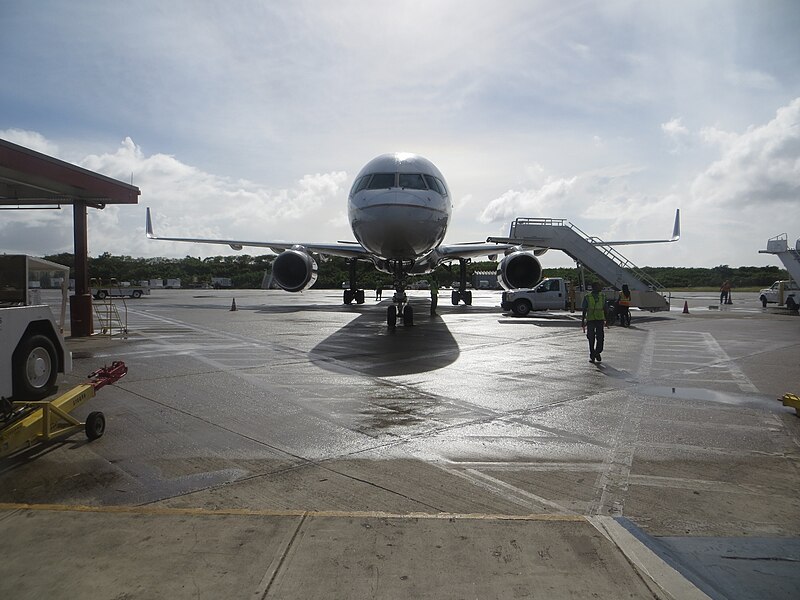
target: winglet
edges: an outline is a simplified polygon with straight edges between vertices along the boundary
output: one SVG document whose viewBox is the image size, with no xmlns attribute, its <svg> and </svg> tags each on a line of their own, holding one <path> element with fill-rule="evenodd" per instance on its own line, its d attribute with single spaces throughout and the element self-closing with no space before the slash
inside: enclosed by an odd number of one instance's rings
<svg viewBox="0 0 800 600">
<path fill-rule="evenodd" d="M 146 237 L 150 239 L 159 239 L 154 235 L 151 217 L 150 209 L 148 206 L 146 209 Z"/>
<path fill-rule="evenodd" d="M 676 209 L 676 212 L 674 224 L 672 236 L 670 242 L 678 241 L 681 235 L 680 232 L 680 209 Z"/>
<path fill-rule="evenodd" d="M 597 246 L 635 245 L 640 244 L 667 243 L 679 241 L 681 236 L 680 231 L 680 209 L 676 209 L 675 221 L 674 222 L 672 236 L 670 239 L 653 240 L 635 240 L 613 241 L 605 241 L 594 238 L 594 242 L 590 239 L 590 244 Z"/>
</svg>

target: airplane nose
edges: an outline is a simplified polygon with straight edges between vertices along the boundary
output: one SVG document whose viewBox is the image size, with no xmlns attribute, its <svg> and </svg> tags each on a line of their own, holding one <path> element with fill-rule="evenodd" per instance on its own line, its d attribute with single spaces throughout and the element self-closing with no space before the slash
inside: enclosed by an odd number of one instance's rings
<svg viewBox="0 0 800 600">
<path fill-rule="evenodd" d="M 402 190 L 388 190 L 359 199 L 352 221 L 353 230 L 359 240 L 368 250 L 383 257 L 393 259 L 411 260 L 428 252 L 442 241 L 447 226 L 449 214 L 442 202 L 442 198 L 423 191 L 413 192 Z"/>
</svg>

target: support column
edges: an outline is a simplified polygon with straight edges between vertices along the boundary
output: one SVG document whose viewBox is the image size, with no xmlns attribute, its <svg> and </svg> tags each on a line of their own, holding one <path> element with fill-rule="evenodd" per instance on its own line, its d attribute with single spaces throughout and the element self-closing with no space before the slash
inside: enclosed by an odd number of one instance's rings
<svg viewBox="0 0 800 600">
<path fill-rule="evenodd" d="M 86 337 L 92 335 L 93 331 L 92 310 L 92 300 L 89 287 L 88 266 L 88 240 L 87 207 L 85 203 L 76 200 L 73 205 L 74 250 L 75 260 L 75 288 L 74 295 L 70 297 L 70 328 L 72 337 Z"/>
</svg>

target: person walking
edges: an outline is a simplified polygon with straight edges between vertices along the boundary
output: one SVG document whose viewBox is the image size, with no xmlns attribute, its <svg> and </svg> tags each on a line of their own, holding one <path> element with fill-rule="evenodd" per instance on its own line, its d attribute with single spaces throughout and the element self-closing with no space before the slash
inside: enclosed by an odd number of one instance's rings
<svg viewBox="0 0 800 600">
<path fill-rule="evenodd" d="M 378 301 L 382 300 L 382 287 L 383 286 L 379 285 L 376 287 L 375 294 L 375 300 Z"/>
<path fill-rule="evenodd" d="M 630 307 L 632 302 L 631 293 L 627 284 L 623 284 L 617 303 L 617 314 L 622 325 L 626 327 L 630 325 Z"/>
<path fill-rule="evenodd" d="M 591 284 L 592 292 L 585 295 L 582 305 L 582 330 L 586 332 L 589 345 L 590 358 L 590 362 L 602 362 L 601 354 L 604 348 L 604 326 L 608 328 L 606 298 L 602 292 L 598 281 Z"/>
<path fill-rule="evenodd" d="M 438 284 L 436 278 L 432 278 L 430 282 L 430 294 L 431 298 L 430 313 L 431 317 L 437 315 L 436 311 L 438 304 L 438 297 L 439 291 Z"/>
<path fill-rule="evenodd" d="M 731 289 L 731 285 L 727 279 L 720 288 L 720 304 L 729 304 L 729 297 Z"/>
</svg>

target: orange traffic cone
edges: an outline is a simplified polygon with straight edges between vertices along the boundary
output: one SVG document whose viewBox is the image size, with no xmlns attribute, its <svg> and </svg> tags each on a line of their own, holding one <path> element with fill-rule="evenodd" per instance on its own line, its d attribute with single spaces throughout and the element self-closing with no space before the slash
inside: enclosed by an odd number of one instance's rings
<svg viewBox="0 0 800 600">
<path fill-rule="evenodd" d="M 231 311 L 237 311 L 236 302 L 235 303 L 235 298 L 233 298 L 232 303 L 230 310 Z"/>
<path fill-rule="evenodd" d="M 690 314 L 689 312 L 688 305 L 688 301 L 685 301 L 683 310 L 683 314 Z"/>
</svg>

